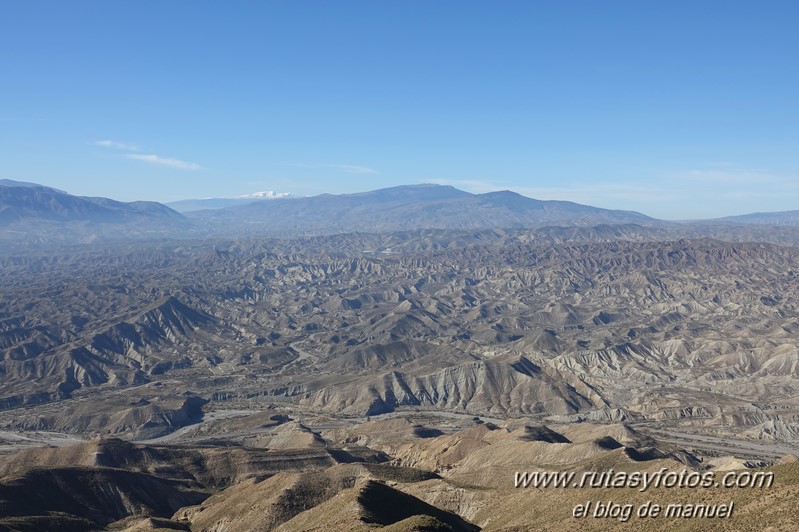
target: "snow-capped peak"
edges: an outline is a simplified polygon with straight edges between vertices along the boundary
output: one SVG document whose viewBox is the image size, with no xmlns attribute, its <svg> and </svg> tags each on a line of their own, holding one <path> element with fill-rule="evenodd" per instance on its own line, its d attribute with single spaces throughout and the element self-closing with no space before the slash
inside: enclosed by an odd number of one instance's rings
<svg viewBox="0 0 799 532">
<path fill-rule="evenodd" d="M 290 197 L 293 194 L 286 192 L 281 192 L 277 193 L 272 191 L 262 191 L 249 194 L 242 195 L 237 197 L 236 199 L 278 199 Z"/>
</svg>

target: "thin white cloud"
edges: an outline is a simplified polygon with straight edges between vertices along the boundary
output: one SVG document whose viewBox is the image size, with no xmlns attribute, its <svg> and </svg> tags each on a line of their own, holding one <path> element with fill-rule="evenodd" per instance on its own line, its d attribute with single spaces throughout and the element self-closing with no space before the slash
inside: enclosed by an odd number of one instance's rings
<svg viewBox="0 0 799 532">
<path fill-rule="evenodd" d="M 138 146 L 131 144 L 113 141 L 111 140 L 101 140 L 94 142 L 95 145 L 103 147 L 127 151 L 139 151 L 140 149 Z"/>
<path fill-rule="evenodd" d="M 369 167 L 357 165 L 343 164 L 318 164 L 298 163 L 294 163 L 289 166 L 313 169 L 334 169 L 348 173 L 361 174 L 380 174 L 377 170 Z"/>
<path fill-rule="evenodd" d="M 179 159 L 162 157 L 154 154 L 125 154 L 126 158 L 140 161 L 155 165 L 173 168 L 183 170 L 201 170 L 203 167 L 198 164 L 185 161 Z M 92 144 L 102 147 L 117 150 L 133 152 L 141 151 L 139 147 L 135 145 L 106 139 L 96 141 Z"/>
<path fill-rule="evenodd" d="M 143 154 L 127 154 L 126 158 L 145 162 L 150 164 L 184 170 L 201 170 L 203 167 L 198 164 L 172 158 L 167 158 L 152 154 L 147 155 Z"/>
</svg>

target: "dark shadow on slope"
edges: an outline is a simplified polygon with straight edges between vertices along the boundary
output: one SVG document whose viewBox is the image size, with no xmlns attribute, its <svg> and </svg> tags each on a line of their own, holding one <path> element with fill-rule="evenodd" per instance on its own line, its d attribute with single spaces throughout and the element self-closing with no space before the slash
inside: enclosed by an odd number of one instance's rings
<svg viewBox="0 0 799 532">
<path fill-rule="evenodd" d="M 519 439 L 523 441 L 540 441 L 548 443 L 572 443 L 569 439 L 562 435 L 543 425 L 537 426 L 526 425 L 523 434 Z"/>
<path fill-rule="evenodd" d="M 477 526 L 469 523 L 456 514 L 434 507 L 421 500 L 376 481 L 369 481 L 360 491 L 357 500 L 363 512 L 361 519 L 366 523 L 384 525 L 389 525 L 414 516 L 425 515 L 433 517 L 457 531 L 466 531 L 470 532 L 480 530 Z"/>
</svg>

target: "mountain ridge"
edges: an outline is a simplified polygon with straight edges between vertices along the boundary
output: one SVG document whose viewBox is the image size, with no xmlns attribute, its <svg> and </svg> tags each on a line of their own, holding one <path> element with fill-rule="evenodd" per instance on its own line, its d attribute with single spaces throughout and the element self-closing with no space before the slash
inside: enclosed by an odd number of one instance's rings
<svg viewBox="0 0 799 532">
<path fill-rule="evenodd" d="M 788 226 L 795 227 L 799 226 L 799 210 L 789 210 L 787 211 L 761 212 L 756 212 L 745 214 L 720 218 L 719 221 L 730 222 L 742 224 L 763 225 Z"/>
<path fill-rule="evenodd" d="M 180 213 L 160 203 L 149 201 L 122 202 L 107 198 L 78 196 L 53 188 L 32 183 L 2 180 L 0 184 L 0 245 L 25 246 L 59 243 L 90 243 L 100 240 L 138 239 L 180 234 L 189 235 L 193 225 Z"/>
<path fill-rule="evenodd" d="M 561 200 L 539 200 L 508 190 L 476 194 L 445 185 L 429 184 L 405 185 L 349 194 L 324 194 L 308 197 L 283 197 L 275 199 L 231 198 L 232 205 L 181 213 L 164 204 L 147 201 L 121 202 L 109 198 L 75 196 L 51 187 L 18 181 L 0 180 L 0 246 L 25 249 L 43 245 L 64 244 L 68 245 L 131 240 L 227 238 L 298 238 L 359 233 L 384 234 L 425 230 L 469 231 L 607 227 L 638 226 L 644 232 L 654 232 L 671 239 L 708 237 L 737 241 L 763 241 L 794 244 L 799 241 L 799 211 L 760 213 L 709 220 L 674 222 L 657 219 L 635 211 L 608 209 Z"/>
<path fill-rule="evenodd" d="M 102 197 L 94 197 L 76 196 L 53 188 L 35 184 L 7 184 L 9 180 L 3 180 L 0 185 L 0 226 L 19 220 L 32 219 L 50 220 L 63 222 L 78 221 L 101 223 L 123 223 L 139 215 L 169 218 L 177 221 L 183 218 L 179 213 L 157 202 L 147 201 L 122 202 Z"/>
<path fill-rule="evenodd" d="M 510 191 L 473 194 L 448 186 L 425 184 L 394 187 L 359 193 L 334 195 L 326 194 L 304 198 L 292 198 L 277 202 L 260 202 L 214 210 L 197 211 L 185 214 L 189 219 L 227 234 L 236 227 L 252 233 L 283 236 L 346 233 L 361 231 L 366 228 L 373 232 L 385 232 L 420 229 L 470 229 L 540 227 L 547 225 L 587 226 L 608 223 L 658 224 L 658 220 L 639 213 L 605 209 L 568 202 L 532 199 Z"/>
</svg>

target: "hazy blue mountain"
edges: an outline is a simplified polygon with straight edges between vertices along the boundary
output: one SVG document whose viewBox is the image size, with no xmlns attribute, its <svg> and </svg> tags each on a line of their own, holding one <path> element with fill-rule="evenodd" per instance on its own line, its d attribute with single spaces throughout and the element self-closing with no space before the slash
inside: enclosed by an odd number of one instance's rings
<svg viewBox="0 0 799 532">
<path fill-rule="evenodd" d="M 721 217 L 720 221 L 748 224 L 784 226 L 791 226 L 795 227 L 799 226 L 799 210 L 790 210 L 792 211 L 769 212 L 760 212 L 722 218 Z"/>
<path fill-rule="evenodd" d="M 215 210 L 207 210 L 188 213 L 187 217 L 216 230 L 230 231 L 233 227 L 249 231 L 283 235 L 302 234 L 324 234 L 354 232 L 380 232 L 429 228 L 448 229 L 523 228 L 539 227 L 548 225 L 583 226 L 630 223 L 645 224 L 656 222 L 653 218 L 631 211 L 608 210 L 564 201 L 545 201 L 533 199 L 508 191 L 473 194 L 448 186 L 423 184 L 382 189 L 364 193 L 335 195 L 327 194 L 304 198 L 293 198 L 280 201 L 254 203 Z"/>
<path fill-rule="evenodd" d="M 191 230 L 192 224 L 179 213 L 159 203 L 147 201 L 121 202 L 105 198 L 75 196 L 56 189 L 31 183 L 3 180 L 0 183 L 0 242 L 31 244 L 53 242 L 71 243 L 131 237 L 156 236 L 166 236 Z"/>
<path fill-rule="evenodd" d="M 0 179 L 0 186 L 13 187 L 24 187 L 43 188 L 47 188 L 58 192 L 65 193 L 64 191 L 50 187 L 34 183 L 7 179 Z"/>
<path fill-rule="evenodd" d="M 77 221 L 111 223 L 122 223 L 142 221 L 146 218 L 157 218 L 162 221 L 184 222 L 183 217 L 177 212 L 157 202 L 141 201 L 125 203 L 105 198 L 75 196 L 59 190 L 39 185 L 3 180 L 0 184 L 0 226 L 15 222 L 30 220 Z"/>
</svg>

